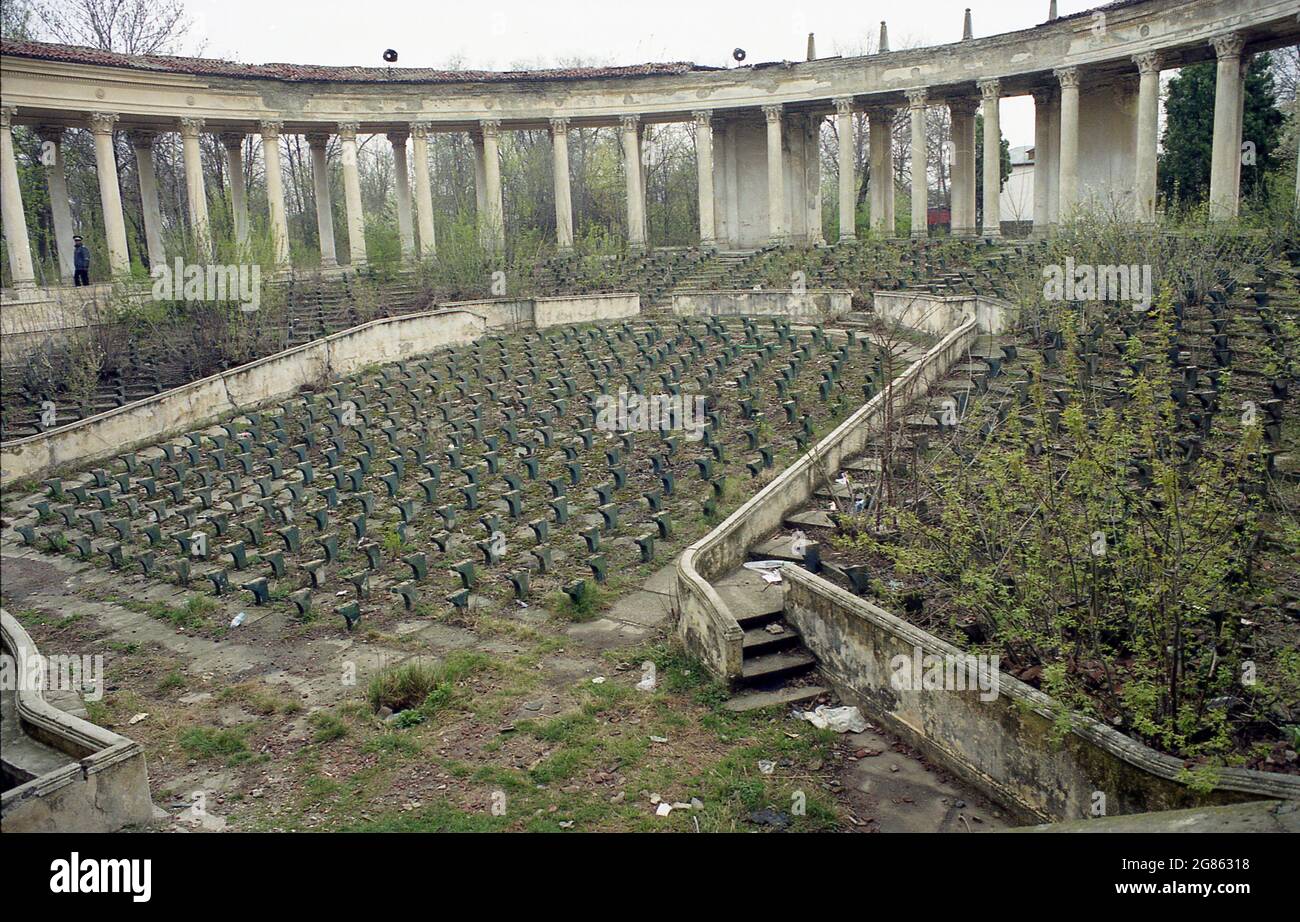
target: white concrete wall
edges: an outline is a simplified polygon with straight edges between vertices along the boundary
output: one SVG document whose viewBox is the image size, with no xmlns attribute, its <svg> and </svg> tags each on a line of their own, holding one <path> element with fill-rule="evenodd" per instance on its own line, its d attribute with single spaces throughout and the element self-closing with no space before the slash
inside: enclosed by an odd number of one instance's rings
<svg viewBox="0 0 1300 922">
<path fill-rule="evenodd" d="M 1080 90 L 1079 134 L 1080 202 L 1092 201 L 1120 209 L 1119 214 L 1132 215 L 1135 181 L 1138 76 L 1135 71 L 1132 80 L 1118 80 L 1112 84 Z"/>
<path fill-rule="evenodd" d="M 781 316 L 802 320 L 822 320 L 837 317 L 851 310 L 852 292 L 845 290 L 818 289 L 797 293 L 790 290 L 752 290 L 740 289 L 675 293 L 672 297 L 672 312 L 679 316 Z"/>
<path fill-rule="evenodd" d="M 534 322 L 537 330 L 557 325 L 618 320 L 640 316 L 640 295 L 635 293 L 611 293 L 612 294 L 564 296 L 538 298 L 534 300 Z"/>
<path fill-rule="evenodd" d="M 949 331 L 973 319 L 981 334 L 1000 334 L 1006 331 L 1014 321 L 1017 313 L 1014 305 L 994 298 L 967 295 L 941 296 L 928 293 L 904 290 L 900 291 L 877 291 L 874 295 L 874 309 L 885 322 L 898 322 L 904 326 L 937 335 L 945 335 Z"/>
</svg>

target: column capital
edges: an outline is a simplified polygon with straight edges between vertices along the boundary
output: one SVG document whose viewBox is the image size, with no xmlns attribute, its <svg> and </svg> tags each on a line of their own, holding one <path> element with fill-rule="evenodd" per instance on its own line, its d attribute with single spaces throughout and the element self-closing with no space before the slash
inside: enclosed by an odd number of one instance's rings
<svg viewBox="0 0 1300 922">
<path fill-rule="evenodd" d="M 204 128 L 204 119 L 195 117 L 183 117 L 179 119 L 179 132 L 183 138 L 197 138 L 199 134 Z"/>
<path fill-rule="evenodd" d="M 566 134 L 571 120 L 567 117 L 554 117 L 549 120 L 553 134 Z"/>
<path fill-rule="evenodd" d="M 1239 32 L 1229 32 L 1210 39 L 1210 43 L 1213 47 L 1218 59 L 1234 58 L 1240 55 L 1244 46 L 1244 36 Z"/>
<path fill-rule="evenodd" d="M 623 115 L 619 117 L 621 128 L 624 130 L 637 130 L 640 120 L 640 115 Z"/>
<path fill-rule="evenodd" d="M 991 101 L 1000 98 L 1000 79 L 995 78 L 977 80 L 977 86 L 984 101 Z"/>
<path fill-rule="evenodd" d="M 1056 94 L 1056 89 L 1050 86 L 1041 86 L 1035 88 L 1031 91 L 1031 95 L 1034 100 L 1036 107 L 1040 107 L 1050 105 L 1055 98 Z"/>
<path fill-rule="evenodd" d="M 1153 73 L 1158 75 L 1161 69 L 1161 57 L 1158 51 L 1150 51 L 1144 53 L 1133 55 L 1132 60 L 1142 75 L 1148 75 Z"/>
<path fill-rule="evenodd" d="M 394 127 L 386 131 L 385 134 L 393 147 L 398 148 L 405 146 L 410 137 L 410 130 L 406 128 L 398 128 Z"/>
<path fill-rule="evenodd" d="M 480 124 L 484 137 L 498 137 L 501 124 L 501 119 L 481 119 Z"/>
<path fill-rule="evenodd" d="M 341 140 L 348 140 L 355 141 L 357 133 L 359 129 L 359 123 L 354 121 L 343 121 L 338 123 L 337 133 Z"/>
<path fill-rule="evenodd" d="M 979 104 L 979 100 L 972 97 L 955 97 L 947 99 L 947 104 L 950 112 L 953 117 L 966 117 L 973 116 Z"/>
<path fill-rule="evenodd" d="M 62 126 L 52 125 L 43 125 L 36 128 L 37 135 L 44 141 L 57 144 L 61 144 L 64 136 L 65 130 Z"/>
<path fill-rule="evenodd" d="M 761 107 L 766 120 L 770 123 L 778 121 L 782 116 L 784 107 L 780 104 L 773 104 L 771 105 L 765 105 Z"/>
<path fill-rule="evenodd" d="M 906 98 L 910 109 L 922 109 L 927 106 L 928 92 L 924 87 L 920 89 L 914 89 L 905 91 Z"/>
<path fill-rule="evenodd" d="M 150 150 L 154 147 L 156 135 L 154 131 L 143 129 L 136 129 L 128 132 L 128 137 L 133 147 L 139 150 Z"/>
<path fill-rule="evenodd" d="M 869 120 L 873 122 L 882 120 L 889 121 L 893 120 L 897 111 L 897 107 L 886 105 L 875 105 L 864 110 L 868 116 Z"/>
<path fill-rule="evenodd" d="M 692 110 L 692 116 L 693 122 L 697 128 L 711 128 L 713 119 L 713 110 L 703 109 L 705 110 Z"/>
<path fill-rule="evenodd" d="M 833 102 L 837 115 L 851 115 L 854 110 L 854 101 L 852 96 L 845 97 L 834 97 Z"/>
<path fill-rule="evenodd" d="M 410 133 L 414 138 L 427 140 L 432 133 L 432 122 L 425 120 L 418 120 L 410 123 Z"/>
<path fill-rule="evenodd" d="M 221 132 L 219 136 L 222 144 L 227 150 L 237 150 L 242 148 L 243 143 L 245 136 L 243 132 L 230 131 Z"/>
<path fill-rule="evenodd" d="M 115 113 L 109 113 L 96 112 L 88 114 L 87 118 L 88 124 L 91 131 L 96 134 L 110 134 L 114 131 L 114 126 L 119 119 L 119 115 Z"/>
<path fill-rule="evenodd" d="M 12 126 L 12 122 L 17 113 L 17 106 L 11 105 L 0 106 L 0 129 L 9 130 Z"/>
<path fill-rule="evenodd" d="M 317 148 L 324 149 L 327 145 L 330 137 L 330 133 L 320 132 L 312 132 L 304 135 L 310 148 Z"/>
<path fill-rule="evenodd" d="M 269 120 L 259 121 L 259 132 L 264 140 L 278 140 L 281 134 L 283 127 L 282 121 Z"/>
<path fill-rule="evenodd" d="M 1077 88 L 1079 85 L 1079 69 L 1074 66 L 1068 66 L 1054 69 L 1053 73 L 1056 77 L 1063 88 Z"/>
</svg>

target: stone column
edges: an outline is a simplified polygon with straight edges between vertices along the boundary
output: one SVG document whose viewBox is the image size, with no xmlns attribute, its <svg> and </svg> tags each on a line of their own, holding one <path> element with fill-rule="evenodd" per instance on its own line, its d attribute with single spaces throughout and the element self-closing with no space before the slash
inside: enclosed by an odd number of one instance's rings
<svg viewBox="0 0 1300 922">
<path fill-rule="evenodd" d="M 762 106 L 766 122 L 767 183 L 769 227 L 769 242 L 776 244 L 784 243 L 788 238 L 784 179 L 783 138 L 783 108 L 779 105 Z"/>
<path fill-rule="evenodd" d="M 262 121 L 259 126 L 262 142 L 262 150 L 265 166 L 270 230 L 274 255 L 278 267 L 287 269 L 291 264 L 289 236 L 279 144 L 282 123 L 275 121 Z"/>
<path fill-rule="evenodd" d="M 976 233 L 975 134 L 975 120 L 976 100 L 969 98 L 956 98 L 949 100 L 953 157 L 951 168 L 951 225 L 953 235 L 971 235 Z"/>
<path fill-rule="evenodd" d="M 1050 231 L 1050 195 L 1051 181 L 1050 167 L 1052 142 L 1051 137 L 1052 120 L 1050 112 L 1053 94 L 1049 88 L 1040 88 L 1033 91 L 1035 109 L 1033 215 L 1033 232 L 1035 236 L 1046 236 Z"/>
<path fill-rule="evenodd" d="M 414 260 L 416 251 L 414 230 L 412 216 L 412 200 L 406 147 L 409 136 L 408 130 L 395 130 L 387 131 L 387 136 L 392 146 L 395 172 L 395 189 L 397 205 L 397 213 L 403 261 L 408 262 Z"/>
<path fill-rule="evenodd" d="M 41 159 L 44 166 L 55 233 L 56 246 L 61 280 L 65 283 L 72 283 L 74 270 L 73 250 L 73 227 L 63 151 L 64 128 L 57 126 L 41 127 L 38 133 L 43 143 Z"/>
<path fill-rule="evenodd" d="M 476 215 L 480 242 L 482 246 L 487 247 L 489 242 L 486 233 L 487 226 L 485 217 L 486 207 L 484 155 L 484 144 L 481 130 L 474 130 L 469 133 L 474 152 Z"/>
<path fill-rule="evenodd" d="M 706 249 L 715 249 L 717 242 L 717 232 L 715 214 L 714 163 L 712 117 L 711 110 L 698 110 L 693 113 L 697 159 L 697 185 L 700 245 Z"/>
<path fill-rule="evenodd" d="M 1160 60 L 1158 52 L 1148 52 L 1133 57 L 1139 71 L 1139 94 L 1137 116 L 1135 179 L 1135 219 L 1140 222 L 1154 222 L 1156 214 L 1157 178 L 1158 110 L 1160 68 Z"/>
<path fill-rule="evenodd" d="M 358 269 L 367 264 L 364 217 L 360 190 L 356 136 L 359 126 L 357 122 L 340 122 L 337 127 L 341 145 L 341 157 L 350 254 L 350 265 Z"/>
<path fill-rule="evenodd" d="M 1053 234 L 1059 220 L 1060 206 L 1059 198 L 1060 182 L 1060 99 L 1059 90 L 1053 86 L 1047 109 L 1048 148 L 1046 154 L 1048 189 L 1048 213 L 1047 217 L 1049 232 Z"/>
<path fill-rule="evenodd" d="M 419 237 L 419 251 L 422 258 L 434 258 L 436 251 L 435 234 L 428 154 L 428 144 L 431 131 L 431 123 L 423 121 L 413 122 L 411 128 L 415 174 L 415 206 Z"/>
<path fill-rule="evenodd" d="M 641 164 L 638 130 L 639 115 L 620 116 L 622 146 L 624 158 L 627 206 L 628 244 L 634 250 L 642 249 L 646 246 L 644 196 L 641 186 Z"/>
<path fill-rule="evenodd" d="M 838 145 L 838 188 L 839 240 L 856 240 L 856 187 L 853 128 L 853 101 L 851 97 L 840 97 L 833 100 L 836 110 L 836 125 Z"/>
<path fill-rule="evenodd" d="M 874 232 L 886 236 L 891 236 L 894 230 L 889 222 L 891 209 L 886 200 L 893 195 L 892 170 L 887 163 L 887 153 L 891 140 L 892 110 L 882 109 L 868 110 L 869 152 L 870 175 L 869 180 L 869 199 L 871 215 L 871 225 Z"/>
<path fill-rule="evenodd" d="M 320 133 L 313 133 L 306 136 L 311 154 L 313 166 L 313 182 L 321 256 L 321 267 L 326 268 L 338 266 L 335 244 L 331 204 L 327 154 L 328 134 Z"/>
<path fill-rule="evenodd" d="M 212 245 L 199 138 L 204 126 L 202 118 L 180 118 L 180 131 L 182 142 L 189 217 L 196 248 L 200 254 L 210 255 Z"/>
<path fill-rule="evenodd" d="M 244 134 L 236 132 L 221 133 L 221 140 L 226 152 L 227 168 L 230 175 L 232 214 L 236 242 L 242 247 L 247 245 L 249 238 L 249 219 L 243 159 L 243 148 Z"/>
<path fill-rule="evenodd" d="M 822 122 L 828 116 L 819 112 L 811 112 L 806 115 L 803 142 L 804 185 L 801 193 L 805 204 L 806 241 L 808 245 L 824 245 L 825 240 L 823 232 L 822 219 L 820 140 Z M 856 198 L 852 212 L 856 220 Z"/>
<path fill-rule="evenodd" d="M 153 158 L 154 134 L 148 131 L 132 131 L 130 135 L 139 179 L 147 252 L 150 269 L 165 265 L 166 257 L 163 241 L 160 199 Z"/>
<path fill-rule="evenodd" d="M 927 90 L 921 89 L 907 91 L 911 123 L 911 237 L 922 238 L 928 236 L 928 163 L 926 133 L 926 118 Z"/>
<path fill-rule="evenodd" d="M 573 220 L 568 149 L 568 132 L 569 118 L 552 118 L 550 122 L 552 131 L 553 161 L 553 182 L 556 218 L 556 234 L 557 248 L 561 251 L 571 250 L 573 245 Z"/>
<path fill-rule="evenodd" d="M 1000 236 L 1000 204 L 1001 182 L 1000 167 L 1001 145 L 1000 120 L 1000 82 L 996 79 L 977 81 L 981 93 L 983 114 L 983 235 L 993 237 Z"/>
<path fill-rule="evenodd" d="M 483 137 L 483 162 L 485 217 L 485 223 L 489 250 L 503 254 L 505 247 L 503 195 L 500 172 L 499 139 L 500 120 L 486 119 L 480 121 Z"/>
<path fill-rule="evenodd" d="M 729 230 L 728 245 L 733 248 L 740 247 L 741 235 L 739 202 L 740 194 L 739 173 L 737 160 L 738 136 L 738 123 L 733 119 L 727 121 L 724 134 L 726 146 L 725 167 L 726 180 L 725 195 L 727 221 Z"/>
<path fill-rule="evenodd" d="M 1064 67 L 1054 71 L 1061 85 L 1059 151 L 1059 215 L 1062 220 L 1068 219 L 1080 198 L 1079 157 L 1079 73 L 1077 67 Z"/>
<path fill-rule="evenodd" d="M 113 113 L 92 113 L 87 120 L 94 137 L 97 171 L 104 220 L 108 260 L 112 276 L 124 276 L 130 273 L 130 259 L 116 166 L 113 131 L 119 115 Z"/>
<path fill-rule="evenodd" d="M 14 288 L 31 288 L 35 286 L 35 276 L 22 199 L 12 135 L 12 121 L 18 110 L 13 106 L 2 106 L 0 110 L 0 207 L 0 218 L 7 247 Z"/>
<path fill-rule="evenodd" d="M 1239 202 L 1238 170 L 1241 153 L 1242 109 L 1242 94 L 1241 55 L 1245 40 L 1240 33 L 1232 32 L 1211 39 L 1217 60 L 1209 207 L 1211 218 L 1221 220 L 1231 219 L 1237 215 Z"/>
</svg>

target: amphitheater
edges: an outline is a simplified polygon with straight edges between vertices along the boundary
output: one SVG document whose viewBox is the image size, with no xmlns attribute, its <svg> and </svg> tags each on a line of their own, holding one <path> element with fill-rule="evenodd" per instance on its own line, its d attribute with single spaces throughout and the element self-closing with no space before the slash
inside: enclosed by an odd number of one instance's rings
<svg viewBox="0 0 1300 922">
<path fill-rule="evenodd" d="M 703 830 L 977 831 L 1039 825 L 1296 831 L 1300 793 L 1299 572 L 1300 251 L 1294 223 L 1261 229 L 1239 223 L 1245 72 L 1253 55 L 1300 42 L 1296 0 L 1126 0 L 1004 34 L 931 47 L 802 60 L 721 69 L 680 63 L 521 72 L 241 64 L 12 40 L 0 46 L 0 189 L 8 260 L 0 453 L 5 657 L 4 830 Z M 236 245 L 264 226 L 271 244 L 259 312 L 233 313 L 245 360 L 212 365 L 131 331 L 115 310 L 150 298 L 131 265 L 168 266 L 151 149 L 163 131 L 182 137 L 188 227 L 212 260 L 211 198 L 229 200 Z M 542 129 L 553 139 L 554 240 L 528 273 L 487 271 L 477 288 L 450 298 L 428 279 L 440 256 L 427 155 L 435 133 L 465 133 L 472 140 L 478 244 L 508 264 L 500 137 Z M 1160 73 L 1216 61 L 1209 205 L 1197 234 L 1165 232 L 1156 192 Z M 581 127 L 617 130 L 625 167 L 625 247 L 594 256 L 575 243 L 568 133 Z M 698 242 L 668 248 L 649 238 L 641 148 L 646 125 L 689 124 L 696 152 Z M 72 287 L 72 224 L 61 145 L 69 129 L 93 132 L 109 279 Z M 931 233 L 926 171 L 897 190 L 887 127 L 907 108 L 912 159 L 926 159 L 926 108 L 947 107 L 952 131 L 951 227 Z M 1000 215 L 1000 98 L 1033 97 L 1036 153 L 1031 233 L 1013 233 Z M 358 134 L 392 142 L 400 265 L 371 264 L 357 163 Z M 315 169 L 319 267 L 294 266 L 279 150 L 286 135 L 307 136 Z M 59 279 L 40 277 L 31 249 L 13 131 L 41 137 Z M 821 125 L 834 123 L 839 215 L 856 213 L 855 113 L 867 113 L 870 221 L 823 240 Z M 1066 262 L 1152 273 L 1152 300 L 1045 296 L 1044 275 Z M 75 386 L 33 371 L 90 335 L 115 344 L 113 371 Z M 125 132 L 136 154 L 145 251 L 129 240 L 114 141 Z M 340 142 L 348 261 L 336 252 L 326 159 L 328 138 Z M 267 214 L 251 216 L 242 159 L 250 136 L 260 140 Z M 230 186 L 205 187 L 201 135 L 222 138 Z M 54 661 L 87 667 L 56 688 L 34 676 Z M 983 201 L 977 204 L 975 111 L 983 112 Z M 907 192 L 911 235 L 895 236 L 898 192 Z"/>
</svg>

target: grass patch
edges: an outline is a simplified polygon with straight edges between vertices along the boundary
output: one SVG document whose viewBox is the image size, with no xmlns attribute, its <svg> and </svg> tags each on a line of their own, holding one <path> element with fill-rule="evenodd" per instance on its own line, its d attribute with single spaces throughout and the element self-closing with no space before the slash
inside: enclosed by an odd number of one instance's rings
<svg viewBox="0 0 1300 922">
<path fill-rule="evenodd" d="M 397 713 L 418 708 L 424 717 L 430 716 L 452 704 L 457 695 L 456 686 L 469 678 L 490 668 L 494 663 L 489 656 L 481 652 L 462 650 L 449 653 L 442 662 L 413 661 L 381 670 L 371 681 L 367 697 L 374 712 L 386 707 Z"/>
<path fill-rule="evenodd" d="M 204 727 L 190 727 L 181 731 L 178 738 L 179 745 L 190 757 L 198 759 L 224 759 L 230 766 L 247 760 L 253 756 L 246 743 L 246 738 L 251 728 L 251 724 L 232 728 Z"/>
<path fill-rule="evenodd" d="M 319 710 L 309 715 L 308 722 L 313 728 L 313 741 L 319 743 L 325 743 L 344 738 L 348 733 L 348 728 L 341 718 L 329 711 Z"/>
<path fill-rule="evenodd" d="M 554 593 L 547 599 L 547 609 L 572 622 L 583 622 L 593 620 L 607 604 L 607 593 L 592 581 L 584 580 L 580 591 L 574 597 L 563 591 Z"/>
</svg>

